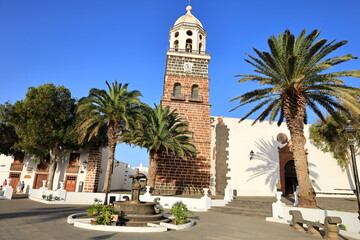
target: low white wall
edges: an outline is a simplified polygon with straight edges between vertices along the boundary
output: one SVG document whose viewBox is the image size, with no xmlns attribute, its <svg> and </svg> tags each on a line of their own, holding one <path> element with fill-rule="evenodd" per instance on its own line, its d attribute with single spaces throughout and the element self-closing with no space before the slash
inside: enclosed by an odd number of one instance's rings
<svg viewBox="0 0 360 240">
<path fill-rule="evenodd" d="M 322 223 L 324 223 L 324 219 L 328 216 L 339 217 L 342 219 L 342 223 L 346 226 L 347 231 L 355 233 L 360 233 L 360 226 L 357 213 L 346 212 L 327 210 L 309 208 L 305 208 L 286 206 L 287 207 L 283 207 L 283 215 L 285 220 L 290 221 L 291 221 L 292 217 L 289 213 L 290 210 L 297 210 L 301 212 L 304 219 L 312 221 L 318 221 Z"/>
<path fill-rule="evenodd" d="M 92 204 L 94 203 L 94 199 L 96 198 L 104 202 L 105 198 L 105 193 L 91 193 L 73 192 L 67 192 L 66 199 L 66 203 L 73 204 Z"/>
<path fill-rule="evenodd" d="M 347 232 L 359 235 L 360 231 L 360 227 L 357 213 L 347 212 L 328 210 L 309 208 L 304 208 L 292 206 L 288 206 L 281 202 L 281 192 L 276 192 L 277 201 L 272 204 L 272 217 L 267 217 L 266 220 L 271 222 L 284 223 L 291 224 L 292 217 L 289 213 L 289 211 L 294 210 L 300 211 L 304 219 L 306 220 L 324 223 L 324 219 L 328 216 L 333 217 L 340 217 L 342 220 L 342 224 L 346 225 Z"/>
<path fill-rule="evenodd" d="M 29 194 L 29 198 L 35 198 L 42 199 L 42 195 L 44 194 L 44 190 L 42 189 L 30 189 Z"/>
<path fill-rule="evenodd" d="M 172 197 L 168 196 L 156 196 L 141 195 L 140 198 L 141 201 L 146 201 L 150 202 L 154 201 L 155 198 L 159 197 L 160 199 L 159 203 L 166 209 L 170 209 L 175 203 L 180 201 L 187 205 L 187 208 L 192 211 L 199 212 L 206 211 L 210 208 L 211 204 L 211 200 L 209 197 L 195 198 Z"/>
<path fill-rule="evenodd" d="M 105 198 L 105 193 L 94 193 L 72 192 L 67 192 L 63 190 L 56 190 L 56 191 L 44 189 L 31 189 L 29 193 L 29 198 L 36 199 L 42 199 L 42 195 L 48 195 L 52 194 L 54 196 L 58 196 L 64 198 L 62 202 L 60 203 L 71 204 L 89 204 L 89 205 L 94 203 L 94 199 L 96 198 L 104 202 Z"/>
</svg>

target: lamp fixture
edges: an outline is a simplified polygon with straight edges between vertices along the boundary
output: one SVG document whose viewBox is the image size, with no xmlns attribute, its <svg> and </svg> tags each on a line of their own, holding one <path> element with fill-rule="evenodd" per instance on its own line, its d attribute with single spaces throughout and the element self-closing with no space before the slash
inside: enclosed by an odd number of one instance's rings
<svg viewBox="0 0 360 240">
<path fill-rule="evenodd" d="M 121 162 L 117 161 L 115 163 L 115 167 L 118 167 L 120 163 Z"/>
<path fill-rule="evenodd" d="M 87 168 L 89 164 L 87 160 L 85 160 L 85 162 L 84 160 L 82 164 L 84 169 L 86 169 Z"/>
<path fill-rule="evenodd" d="M 249 154 L 250 158 L 251 161 L 254 157 L 255 155 L 255 154 L 253 150 L 251 150 Z"/>
</svg>

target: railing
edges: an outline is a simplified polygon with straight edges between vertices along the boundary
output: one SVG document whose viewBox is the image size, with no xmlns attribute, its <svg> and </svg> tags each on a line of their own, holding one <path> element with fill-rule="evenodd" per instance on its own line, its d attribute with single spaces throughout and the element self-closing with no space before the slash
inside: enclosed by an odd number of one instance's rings
<svg viewBox="0 0 360 240">
<path fill-rule="evenodd" d="M 172 93 L 171 95 L 171 99 L 174 100 L 178 100 L 185 101 L 185 95 L 183 94 L 176 94 Z"/>
<path fill-rule="evenodd" d="M 203 99 L 201 95 L 195 96 L 187 95 L 186 97 L 189 102 L 203 102 Z"/>
<path fill-rule="evenodd" d="M 21 163 L 12 163 L 10 169 L 12 171 L 22 171 L 23 167 L 23 164 Z"/>
<path fill-rule="evenodd" d="M 68 166 L 66 169 L 66 173 L 78 173 L 79 171 L 79 166 Z"/>
<path fill-rule="evenodd" d="M 201 54 L 205 55 L 209 55 L 211 54 L 207 51 L 203 51 L 188 49 L 171 48 L 170 48 L 167 50 L 170 52 L 175 52 L 188 53 Z"/>
<path fill-rule="evenodd" d="M 185 101 L 194 102 L 203 102 L 203 98 L 202 95 L 195 96 L 180 94 L 175 95 L 173 92 L 170 97 L 171 100 Z M 160 97 L 163 99 L 164 97 L 165 96 Z"/>
</svg>

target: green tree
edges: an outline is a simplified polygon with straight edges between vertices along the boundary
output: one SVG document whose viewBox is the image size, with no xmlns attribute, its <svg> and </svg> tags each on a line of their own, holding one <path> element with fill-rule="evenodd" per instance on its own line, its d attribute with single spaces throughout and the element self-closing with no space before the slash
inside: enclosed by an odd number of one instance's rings
<svg viewBox="0 0 360 240">
<path fill-rule="evenodd" d="M 360 77 L 360 70 L 330 72 L 331 67 L 356 58 L 350 54 L 341 56 L 329 57 L 330 54 L 343 45 L 347 44 L 347 41 L 334 42 L 335 40 L 329 42 L 325 39 L 317 39 L 320 33 L 317 29 L 307 35 L 304 29 L 297 38 L 288 30 L 284 32 L 277 37 L 271 36 L 268 40 L 270 52 L 262 52 L 253 47 L 257 57 L 247 54 L 250 59 L 245 60 L 255 68 L 256 75 L 238 75 L 240 83 L 253 80 L 261 85 L 267 85 L 268 87 L 253 90 L 234 98 L 229 101 L 239 101 L 239 105 L 233 109 L 252 103 L 257 103 L 241 120 L 245 119 L 255 112 L 261 109 L 261 112 L 254 122 L 262 121 L 269 117 L 270 122 L 274 121 L 278 115 L 278 126 L 285 120 L 290 133 L 297 177 L 299 184 L 299 205 L 305 207 L 316 207 L 315 192 L 310 182 L 306 154 L 304 148 L 304 125 L 306 121 L 306 110 L 308 106 L 321 120 L 325 121 L 321 108 L 332 114 L 338 109 L 348 112 L 350 110 L 355 113 L 360 113 L 360 104 L 354 96 L 358 95 L 360 89 L 344 85 L 340 77 Z M 342 106 L 338 100 L 344 103 Z"/>
<path fill-rule="evenodd" d="M 148 177 L 148 185 L 154 188 L 155 186 L 155 179 L 157 174 L 159 154 L 163 153 L 171 153 L 183 158 L 190 157 L 194 157 L 196 154 L 196 146 L 190 142 L 191 138 L 191 132 L 187 130 L 189 123 L 183 120 L 175 110 L 171 111 L 168 106 L 164 108 L 160 105 L 155 105 L 155 109 L 148 106 L 143 107 L 142 115 L 133 131 L 126 132 L 123 136 L 122 141 L 147 149 L 149 153 L 150 161 Z"/>
<path fill-rule="evenodd" d="M 359 129 L 360 127 L 359 121 L 352 117 L 338 110 L 339 117 L 342 121 L 335 121 L 334 117 L 330 116 L 326 117 L 325 122 L 319 120 L 316 124 L 311 125 L 309 129 L 309 136 L 313 144 L 318 148 L 324 152 L 330 152 L 337 161 L 342 168 L 346 167 L 351 157 L 349 153 L 349 148 L 348 141 L 344 135 L 343 131 L 347 124 L 347 120 L 351 120 L 353 126 Z M 356 139 L 357 145 L 360 145 L 360 135 L 356 135 Z"/>
<path fill-rule="evenodd" d="M 71 131 L 75 120 L 75 99 L 72 98 L 69 90 L 63 86 L 56 86 L 50 83 L 37 87 L 30 87 L 24 100 L 18 101 L 14 104 L 14 110 L 11 117 L 11 125 L 15 127 L 19 140 L 15 147 L 20 150 L 35 155 L 40 161 L 44 161 L 49 158 L 50 164 L 48 179 L 48 188 L 52 190 L 55 171 L 65 149 L 77 148 L 76 142 L 72 141 Z"/>
<path fill-rule="evenodd" d="M 15 130 L 15 127 L 10 125 L 9 123 L 9 119 L 8 119 L 11 114 L 13 107 L 11 104 L 7 103 L 3 104 L 0 104 L 0 154 L 4 154 L 8 156 L 13 155 L 18 151 L 15 148 L 15 146 L 18 141 L 19 140 Z"/>
<path fill-rule="evenodd" d="M 115 81 L 110 85 L 106 80 L 106 84 L 108 87 L 108 91 L 94 88 L 90 90 L 88 97 L 80 99 L 76 112 L 79 115 L 80 119 L 75 129 L 79 135 L 78 141 L 82 143 L 85 139 L 89 140 L 97 136 L 102 128 L 106 127 L 107 135 L 107 143 L 109 150 L 108 162 L 105 177 L 103 192 L 108 193 L 110 192 L 111 179 L 115 154 L 115 150 L 118 138 L 129 128 L 131 122 L 135 121 L 136 116 L 139 112 L 139 107 L 141 104 L 139 97 L 143 95 L 138 91 L 128 91 L 128 84 L 123 85 Z"/>
</svg>

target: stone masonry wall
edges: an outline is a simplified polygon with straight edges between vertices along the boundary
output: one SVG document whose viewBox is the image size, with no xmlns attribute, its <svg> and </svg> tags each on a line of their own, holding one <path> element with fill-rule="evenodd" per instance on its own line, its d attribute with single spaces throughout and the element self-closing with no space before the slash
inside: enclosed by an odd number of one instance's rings
<svg viewBox="0 0 360 240">
<path fill-rule="evenodd" d="M 177 194 L 198 193 L 202 192 L 202 188 L 208 188 L 210 184 L 210 158 L 211 148 L 210 144 L 211 138 L 210 115 L 209 92 L 209 79 L 207 73 L 207 65 L 209 60 L 180 57 L 168 56 L 167 65 L 167 70 L 164 83 L 164 94 L 161 103 L 164 106 L 170 106 L 171 109 L 176 109 L 180 116 L 189 122 L 189 130 L 193 132 L 193 142 L 196 146 L 198 153 L 196 158 L 190 158 L 184 159 L 171 155 L 164 154 L 159 157 L 158 173 L 156 178 L 155 189 L 161 194 Z M 181 100 L 176 99 L 172 99 L 173 87 L 175 83 L 181 83 L 181 94 L 185 95 L 185 98 Z M 194 84 L 198 85 L 199 91 L 200 101 L 192 102 L 186 96 L 190 96 L 192 87 Z M 183 68 L 183 62 L 193 62 L 193 70 L 190 72 L 185 72 Z"/>
<path fill-rule="evenodd" d="M 83 192 L 97 192 L 98 188 L 100 172 L 101 165 L 102 149 L 98 147 L 91 147 L 89 151 L 88 164 L 86 171 L 85 183 Z"/>
<path fill-rule="evenodd" d="M 190 57 L 180 56 L 167 56 L 167 62 L 166 75 L 176 75 L 192 77 L 204 78 L 208 78 L 208 69 L 209 59 L 202 59 Z M 184 71 L 183 67 L 185 62 L 187 63 L 191 63 L 193 64 L 192 71 Z"/>
</svg>

